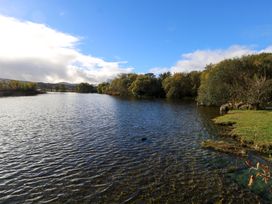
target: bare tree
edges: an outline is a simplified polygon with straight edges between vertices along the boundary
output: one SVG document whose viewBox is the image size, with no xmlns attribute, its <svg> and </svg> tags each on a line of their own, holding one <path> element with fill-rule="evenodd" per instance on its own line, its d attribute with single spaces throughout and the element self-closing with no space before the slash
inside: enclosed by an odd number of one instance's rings
<svg viewBox="0 0 272 204">
<path fill-rule="evenodd" d="M 245 92 L 247 101 L 246 102 L 253 105 L 256 109 L 259 109 L 261 105 L 262 105 L 270 100 L 272 92 L 272 82 L 271 78 L 269 81 L 265 76 L 260 76 L 254 75 L 254 77 L 252 78 L 247 78 L 246 81 L 247 86 Z"/>
</svg>

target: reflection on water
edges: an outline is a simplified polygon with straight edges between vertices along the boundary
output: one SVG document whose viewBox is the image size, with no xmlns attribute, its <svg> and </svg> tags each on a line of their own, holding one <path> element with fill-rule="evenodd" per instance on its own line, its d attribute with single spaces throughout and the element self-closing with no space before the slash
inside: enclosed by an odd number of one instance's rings
<svg viewBox="0 0 272 204">
<path fill-rule="evenodd" d="M 159 100 L 127 100 L 104 95 L 90 94 L 48 94 L 32 97 L 0 98 L 0 203 L 137 203 L 212 203 L 219 201 L 230 203 L 255 203 L 262 200 L 257 195 L 242 187 L 226 176 L 227 168 L 241 165 L 243 161 L 234 157 L 200 148 L 201 141 L 210 138 L 217 137 L 216 127 L 211 123 L 210 118 L 216 115 L 218 110 L 205 108 L 197 108 L 194 103 L 170 102 Z M 144 136 L 147 140 L 141 141 Z"/>
</svg>

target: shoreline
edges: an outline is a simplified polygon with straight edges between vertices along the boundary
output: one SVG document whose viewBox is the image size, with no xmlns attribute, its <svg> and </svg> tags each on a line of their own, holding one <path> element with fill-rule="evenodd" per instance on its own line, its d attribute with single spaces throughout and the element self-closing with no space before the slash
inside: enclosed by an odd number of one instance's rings
<svg viewBox="0 0 272 204">
<path fill-rule="evenodd" d="M 272 119 L 272 111 L 265 110 L 261 110 L 257 111 L 249 110 L 251 111 L 230 111 L 230 113 L 214 118 L 213 121 L 216 125 L 224 126 L 221 136 L 227 136 L 232 138 L 239 143 L 242 147 L 246 147 L 265 155 L 270 158 L 272 154 L 272 129 L 271 125 Z"/>
</svg>

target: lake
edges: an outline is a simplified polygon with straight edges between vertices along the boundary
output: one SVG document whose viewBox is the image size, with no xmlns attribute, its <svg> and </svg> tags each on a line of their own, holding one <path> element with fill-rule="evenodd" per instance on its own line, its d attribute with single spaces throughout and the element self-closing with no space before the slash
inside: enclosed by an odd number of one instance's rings
<svg viewBox="0 0 272 204">
<path fill-rule="evenodd" d="M 218 138 L 218 129 L 210 120 L 218 114 L 218 108 L 198 108 L 195 103 L 189 102 L 158 100 L 134 100 L 95 94 L 52 93 L 30 97 L 16 97 L 0 98 L 0 203 L 168 203 L 212 203 L 222 201 L 228 203 L 253 203 L 264 202 L 262 198 L 247 189 L 240 186 L 226 174 L 229 167 L 243 165 L 244 159 L 201 148 L 200 144 L 204 140 Z"/>
</svg>

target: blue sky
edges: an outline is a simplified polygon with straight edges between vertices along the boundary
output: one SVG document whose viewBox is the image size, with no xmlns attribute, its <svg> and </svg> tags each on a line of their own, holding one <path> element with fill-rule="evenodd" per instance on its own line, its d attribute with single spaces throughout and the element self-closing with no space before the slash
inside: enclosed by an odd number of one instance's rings
<svg viewBox="0 0 272 204">
<path fill-rule="evenodd" d="M 133 72 L 148 72 L 154 68 L 169 70 L 183 59 L 184 55 L 200 51 L 211 51 L 218 50 L 222 53 L 232 50 L 233 46 L 241 46 L 245 53 L 258 52 L 265 49 L 271 45 L 272 33 L 272 2 L 268 0 L 253 1 L 249 0 L 230 0 L 226 1 L 210 0 L 198 0 L 124 0 L 5 0 L 0 0 L 0 14 L 22 20 L 26 20 L 40 24 L 44 24 L 53 29 L 78 37 L 80 41 L 76 47 L 82 53 L 100 58 L 106 61 L 127 61 L 126 67 L 133 67 Z"/>
</svg>

